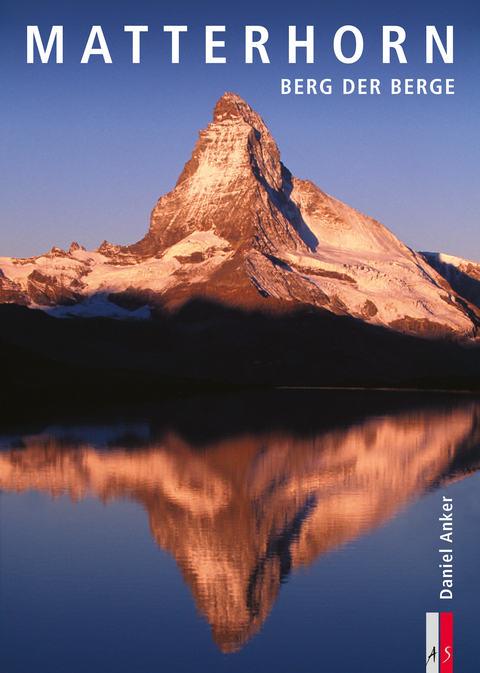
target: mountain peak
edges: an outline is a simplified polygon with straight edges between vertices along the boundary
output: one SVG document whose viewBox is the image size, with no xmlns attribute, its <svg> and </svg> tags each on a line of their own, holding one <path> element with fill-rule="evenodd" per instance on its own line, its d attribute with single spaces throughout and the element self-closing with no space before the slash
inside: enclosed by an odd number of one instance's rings
<svg viewBox="0 0 480 673">
<path fill-rule="evenodd" d="M 279 149 L 261 117 L 239 96 L 228 91 L 216 102 L 212 122 L 203 130 L 173 190 L 159 199 L 151 214 L 150 227 L 141 242 L 125 247 L 104 243 L 92 254 L 73 244 L 68 254 L 55 248 L 52 253 L 29 261 L 3 260 L 0 299 L 47 306 L 84 302 L 78 311 L 88 310 L 87 298 L 116 302 L 121 306 L 132 306 L 133 296 L 138 306 L 155 305 L 172 308 L 194 297 L 207 297 L 227 305 L 241 305 L 269 311 L 273 307 L 288 310 L 300 305 L 317 307 L 399 331 L 440 336 L 456 334 L 459 338 L 475 336 L 480 320 L 477 278 L 466 296 L 463 282 L 451 280 L 444 267 L 408 248 L 384 226 L 322 192 L 314 183 L 294 178 L 281 162 Z M 462 273 L 473 274 L 471 264 Z"/>
<path fill-rule="evenodd" d="M 149 232 L 143 241 L 130 248 L 144 255 L 162 254 L 169 248 L 194 233 L 211 231 L 225 240 L 234 250 L 243 249 L 259 238 L 257 230 L 259 220 L 268 206 L 269 193 L 281 194 L 284 190 L 284 179 L 289 174 L 280 163 L 280 152 L 262 119 L 240 96 L 226 92 L 215 105 L 212 123 L 199 132 L 199 137 L 190 159 L 185 165 L 173 191 L 160 198 L 152 213 Z M 291 230 L 287 236 L 295 239 L 295 246 L 302 244 L 295 231 L 286 221 L 282 221 L 275 235 L 283 239 L 287 228 Z M 279 212 L 280 219 L 285 219 Z"/>
<path fill-rule="evenodd" d="M 214 108 L 213 121 L 206 129 L 199 132 L 199 139 L 191 156 L 177 182 L 177 186 L 193 176 L 203 182 L 207 180 L 213 184 L 219 182 L 225 189 L 225 178 L 232 174 L 249 168 L 254 164 L 263 164 L 262 156 L 270 157 L 270 172 L 278 173 L 280 169 L 279 163 L 280 153 L 271 135 L 261 117 L 238 95 L 227 92 L 219 99 Z"/>
<path fill-rule="evenodd" d="M 226 92 L 217 102 L 214 108 L 213 119 L 214 124 L 229 120 L 242 120 L 251 125 L 255 125 L 264 126 L 263 120 L 241 97 L 234 93 Z"/>
</svg>

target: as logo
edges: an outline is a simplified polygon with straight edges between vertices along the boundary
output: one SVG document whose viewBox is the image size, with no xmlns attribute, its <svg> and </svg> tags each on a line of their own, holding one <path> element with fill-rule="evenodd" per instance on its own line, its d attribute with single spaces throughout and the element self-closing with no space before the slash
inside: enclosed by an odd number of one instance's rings
<svg viewBox="0 0 480 673">
<path fill-rule="evenodd" d="M 453 613 L 426 613 L 426 669 L 427 673 L 453 673 Z"/>
</svg>

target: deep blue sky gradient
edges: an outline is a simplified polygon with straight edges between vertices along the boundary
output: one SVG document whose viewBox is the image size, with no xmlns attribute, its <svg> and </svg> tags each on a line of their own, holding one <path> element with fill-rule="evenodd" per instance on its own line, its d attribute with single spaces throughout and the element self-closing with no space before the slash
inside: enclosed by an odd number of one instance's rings
<svg viewBox="0 0 480 673">
<path fill-rule="evenodd" d="M 125 245 L 139 240 L 148 230 L 150 212 L 161 195 L 172 189 L 197 140 L 199 130 L 211 121 L 214 103 L 226 90 L 238 93 L 263 117 L 281 151 L 283 161 L 297 177 L 311 180 L 326 192 L 380 221 L 411 247 L 420 250 L 442 251 L 480 261 L 479 209 L 480 10 L 477 2 L 435 0 L 388 3 L 378 2 L 249 1 L 228 6 L 220 1 L 164 3 L 122 2 L 7 0 L 0 11 L 0 151 L 2 195 L 0 203 L 0 255 L 27 256 L 41 254 L 56 245 L 67 249 L 74 239 L 92 250 L 104 240 Z M 52 25 L 64 25 L 64 63 L 26 62 L 26 25 L 38 25 L 45 44 Z M 455 95 L 390 95 L 389 83 L 391 78 L 455 78 Z M 332 44 L 335 32 L 346 23 L 360 28 L 365 42 L 363 57 L 355 64 L 341 64 L 335 57 Z M 455 63 L 444 65 L 436 51 L 434 64 L 425 64 L 425 25 L 434 24 L 444 38 L 446 25 L 454 25 Z M 264 25 L 269 31 L 268 51 L 271 64 L 244 63 L 244 25 Z M 381 39 L 382 24 L 405 27 L 407 64 L 382 64 Z M 288 25 L 298 26 L 299 37 L 309 23 L 315 26 L 315 64 L 307 64 L 300 50 L 297 64 L 288 64 Z M 332 78 L 334 89 L 332 96 L 281 96 L 280 79 Z M 226 56 L 227 64 L 204 64 L 204 25 L 226 25 L 226 48 L 215 53 Z M 92 56 L 88 65 L 80 62 L 92 25 L 101 25 L 114 63 L 105 65 L 101 56 Z M 382 95 L 341 94 L 342 78 L 380 78 Z M 181 35 L 180 64 L 170 63 L 170 36 L 163 32 L 163 25 L 188 25 L 188 32 Z M 149 25 L 141 40 L 141 64 L 131 63 L 131 36 L 123 31 L 125 25 Z"/>
</svg>

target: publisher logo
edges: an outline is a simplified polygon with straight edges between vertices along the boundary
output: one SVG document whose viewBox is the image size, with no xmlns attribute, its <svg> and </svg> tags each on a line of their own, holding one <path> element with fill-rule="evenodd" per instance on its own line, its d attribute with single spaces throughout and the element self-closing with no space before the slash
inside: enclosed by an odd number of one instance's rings
<svg viewBox="0 0 480 673">
<path fill-rule="evenodd" d="M 427 673 L 453 673 L 453 613 L 436 613 L 430 612 L 426 614 L 426 669 Z"/>
</svg>

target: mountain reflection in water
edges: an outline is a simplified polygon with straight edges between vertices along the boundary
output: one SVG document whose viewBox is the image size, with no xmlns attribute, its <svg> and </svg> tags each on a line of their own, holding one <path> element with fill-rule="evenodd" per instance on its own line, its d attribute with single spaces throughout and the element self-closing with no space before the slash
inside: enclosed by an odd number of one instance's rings
<svg viewBox="0 0 480 673">
<path fill-rule="evenodd" d="M 310 564 L 314 559 L 383 523 L 407 504 L 429 490 L 459 478 L 478 468 L 480 432 L 477 421 L 480 404 L 473 399 L 397 406 L 369 415 L 368 411 L 346 412 L 334 420 L 324 396 L 296 397 L 290 405 L 287 391 L 270 396 L 270 406 L 259 412 L 267 394 L 232 398 L 232 402 L 196 401 L 157 412 L 171 418 L 168 423 L 149 418 L 105 424 L 53 426 L 39 433 L 4 439 L 0 456 L 0 488 L 13 491 L 33 489 L 54 495 L 67 494 L 74 500 L 90 494 L 104 501 L 123 497 L 141 503 L 148 513 L 152 535 L 159 545 L 173 554 L 201 612 L 211 625 L 214 640 L 223 652 L 235 651 L 259 630 L 273 606 L 282 581 L 293 568 Z M 337 394 L 336 400 L 349 410 L 349 403 Z M 227 430 L 229 413 L 234 420 L 234 430 Z M 288 423 L 288 409 L 298 416 Z M 181 417 L 188 420 L 188 426 L 175 421 Z M 249 416 L 248 405 L 257 411 Z M 309 398 L 310 412 L 303 406 Z"/>
</svg>

